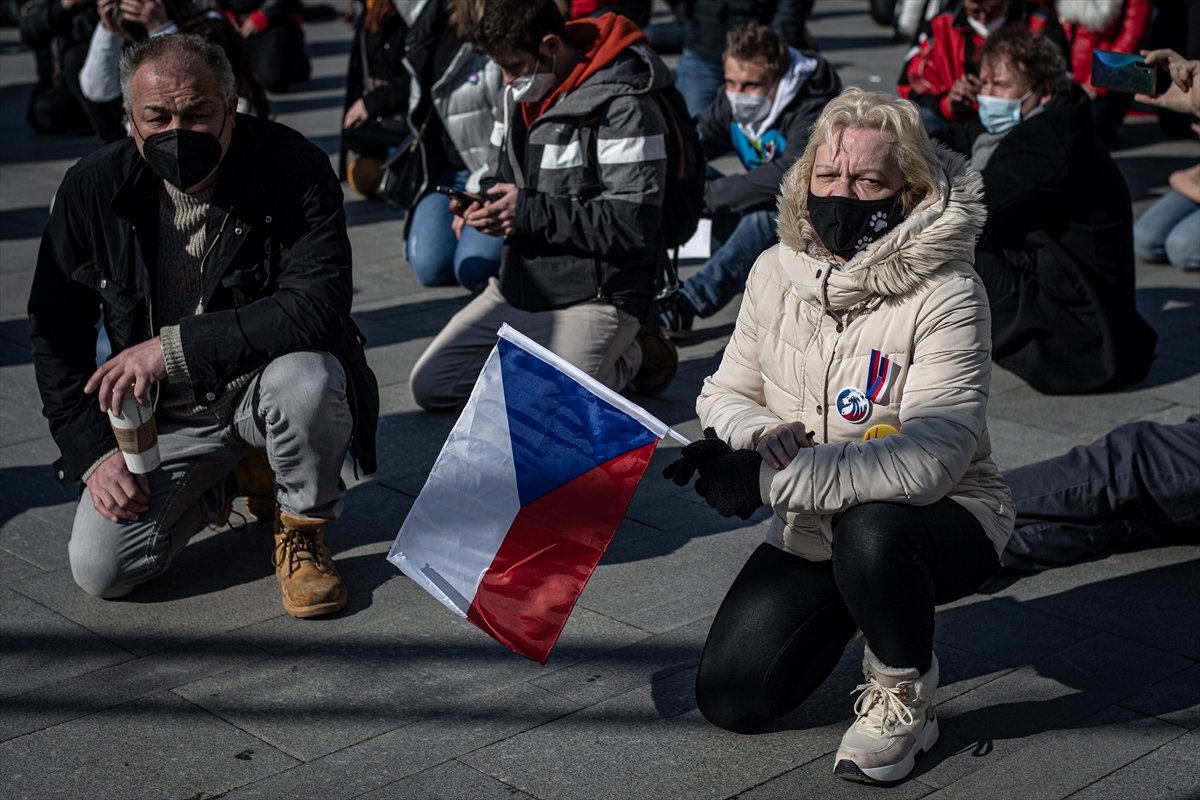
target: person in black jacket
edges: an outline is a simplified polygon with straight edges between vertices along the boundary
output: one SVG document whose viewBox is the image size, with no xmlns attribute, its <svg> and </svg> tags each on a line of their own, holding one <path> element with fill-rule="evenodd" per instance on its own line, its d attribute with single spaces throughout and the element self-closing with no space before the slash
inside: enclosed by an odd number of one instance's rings
<svg viewBox="0 0 1200 800">
<path fill-rule="evenodd" d="M 988 219 L 977 245 L 975 267 L 987 288 L 992 311 L 993 359 L 1045 394 L 1071 394 L 1113 390 L 1142 380 L 1150 366 L 1157 336 L 1136 310 L 1131 201 L 1123 177 L 1093 131 L 1089 102 L 1080 89 L 1069 86 L 1064 58 L 1052 42 L 1017 25 L 1008 25 L 990 37 L 982 55 L 979 121 L 947 128 L 941 138 L 954 149 L 968 155 L 984 178 Z"/>
<path fill-rule="evenodd" d="M 776 203 L 782 176 L 806 148 L 809 130 L 827 103 L 841 92 L 842 84 L 834 68 L 821 57 L 791 49 L 779 34 L 758 22 L 749 22 L 728 33 L 724 58 L 725 90 L 700 116 L 696 126 L 707 157 L 712 158 L 731 152 L 736 152 L 747 172 L 712 178 L 705 183 L 705 215 L 714 218 L 714 229 L 722 233 L 720 246 L 698 272 L 681 285 L 678 292 L 664 301 L 661 324 L 668 336 L 681 337 L 690 332 L 694 317 L 712 316 L 742 291 L 755 258 L 776 241 Z"/>
<path fill-rule="evenodd" d="M 68 549 L 75 582 L 92 595 L 115 599 L 165 572 L 174 554 L 223 512 L 229 472 L 247 455 L 264 451 L 274 474 L 268 477 L 278 506 L 274 558 L 286 612 L 301 618 L 344 608 L 347 592 L 323 539 L 326 524 L 340 515 L 345 488 L 339 473 L 348 448 L 366 473 L 375 470 L 374 434 L 378 416 L 377 388 L 349 313 L 352 293 L 351 256 L 340 187 L 325 154 L 292 129 L 236 113 L 235 76 L 221 48 L 195 35 L 169 34 L 135 44 L 121 55 L 121 73 L 132 136 L 88 156 L 70 169 L 58 191 L 40 249 L 28 306 L 36 376 L 52 434 L 63 455 L 53 466 L 61 483 L 84 483 Z M 154 404 L 162 466 L 144 475 L 129 472 L 104 412 L 121 407 L 129 393 L 143 406 Z M 97 327 L 102 319 L 114 355 L 97 369 Z"/>
</svg>

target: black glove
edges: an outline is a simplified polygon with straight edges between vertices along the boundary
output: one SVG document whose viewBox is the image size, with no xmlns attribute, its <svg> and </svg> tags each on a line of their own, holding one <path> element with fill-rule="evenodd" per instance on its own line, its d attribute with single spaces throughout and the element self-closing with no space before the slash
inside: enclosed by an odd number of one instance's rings
<svg viewBox="0 0 1200 800">
<path fill-rule="evenodd" d="M 730 446 L 718 438 L 714 428 L 709 427 L 704 430 L 704 439 L 690 443 L 681 449 L 680 458 L 665 467 L 662 473 L 663 477 L 673 480 L 678 486 L 685 486 L 700 467 L 716 457 L 734 452 Z"/>
<path fill-rule="evenodd" d="M 747 520 L 763 503 L 760 492 L 759 475 L 763 459 L 756 450 L 742 449 L 712 458 L 699 467 L 700 475 L 695 484 L 696 492 L 720 514 L 726 517 L 735 516 Z"/>
</svg>

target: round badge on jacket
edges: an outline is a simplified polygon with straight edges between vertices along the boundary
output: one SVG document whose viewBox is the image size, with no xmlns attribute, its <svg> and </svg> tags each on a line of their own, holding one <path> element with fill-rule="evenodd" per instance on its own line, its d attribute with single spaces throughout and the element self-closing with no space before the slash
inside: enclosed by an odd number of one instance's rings
<svg viewBox="0 0 1200 800">
<path fill-rule="evenodd" d="M 836 400 L 836 407 L 838 412 L 846 421 L 856 424 L 861 424 L 869 417 L 871 410 L 871 402 L 863 391 L 854 387 L 847 387 L 840 392 Z"/>
<path fill-rule="evenodd" d="M 898 429 L 890 424 L 882 423 L 871 427 L 864 433 L 863 440 L 868 441 L 874 439 L 880 439 L 895 434 L 899 433 Z"/>
</svg>

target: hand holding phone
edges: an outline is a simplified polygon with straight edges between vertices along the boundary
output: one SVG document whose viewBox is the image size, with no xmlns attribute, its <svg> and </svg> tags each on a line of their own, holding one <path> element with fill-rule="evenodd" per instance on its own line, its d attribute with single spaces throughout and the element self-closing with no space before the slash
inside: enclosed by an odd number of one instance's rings
<svg viewBox="0 0 1200 800">
<path fill-rule="evenodd" d="M 435 187 L 435 191 L 442 194 L 458 200 L 467 205 L 474 203 L 485 204 L 489 201 L 485 195 L 468 192 L 451 187 L 440 185 Z"/>
<path fill-rule="evenodd" d="M 1167 70 L 1160 64 L 1148 65 L 1141 55 L 1095 49 L 1093 53 L 1092 62 L 1091 84 L 1096 87 L 1132 94 L 1155 96 L 1167 91 L 1171 84 L 1171 78 Z"/>
</svg>

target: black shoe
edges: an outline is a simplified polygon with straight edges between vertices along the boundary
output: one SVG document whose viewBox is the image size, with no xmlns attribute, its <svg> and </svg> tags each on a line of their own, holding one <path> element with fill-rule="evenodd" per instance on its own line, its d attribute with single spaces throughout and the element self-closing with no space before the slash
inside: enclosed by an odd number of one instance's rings
<svg viewBox="0 0 1200 800">
<path fill-rule="evenodd" d="M 642 350 L 642 365 L 630 383 L 630 388 L 639 394 L 650 396 L 657 396 L 667 388 L 675 376 L 678 366 L 678 353 L 674 344 L 665 336 L 663 331 L 651 331 L 644 325 L 638 332 L 636 339 Z"/>
<path fill-rule="evenodd" d="M 688 300 L 679 293 L 675 293 L 661 302 L 661 308 L 659 320 L 660 328 L 669 339 L 685 339 L 691 335 L 693 323 L 696 313 L 694 308 Z"/>
</svg>

